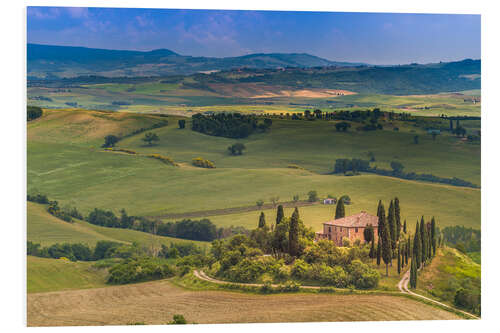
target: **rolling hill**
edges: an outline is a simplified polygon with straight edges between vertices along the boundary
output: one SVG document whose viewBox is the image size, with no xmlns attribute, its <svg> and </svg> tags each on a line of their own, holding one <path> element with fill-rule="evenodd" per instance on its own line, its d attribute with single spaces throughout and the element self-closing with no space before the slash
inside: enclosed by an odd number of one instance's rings
<svg viewBox="0 0 500 333">
<path fill-rule="evenodd" d="M 299 54 L 295 53 L 250 54 L 245 56 L 220 58 L 183 56 L 167 49 L 159 49 L 146 52 L 136 51 L 97 49 L 81 47 L 58 46 L 34 44 L 27 44 L 28 76 L 39 77 L 72 77 L 82 75 L 101 75 L 110 77 L 127 76 L 154 76 L 186 74 L 224 70 L 243 67 L 258 68 L 301 67 L 332 66 L 353 66 L 360 65 L 359 63 L 337 62 L 328 60 L 304 53 Z"/>
</svg>

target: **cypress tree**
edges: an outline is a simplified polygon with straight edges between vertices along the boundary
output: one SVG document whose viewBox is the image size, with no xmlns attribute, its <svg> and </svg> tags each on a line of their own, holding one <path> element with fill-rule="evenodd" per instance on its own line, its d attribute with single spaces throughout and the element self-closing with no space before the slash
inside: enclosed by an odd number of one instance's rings
<svg viewBox="0 0 500 333">
<path fill-rule="evenodd" d="M 280 204 L 277 208 L 277 214 L 276 221 L 276 225 L 278 225 L 284 217 L 284 212 L 282 204 L 281 206 Z"/>
<path fill-rule="evenodd" d="M 261 212 L 259 219 L 258 228 L 264 228 L 266 225 L 265 217 L 264 212 Z"/>
<path fill-rule="evenodd" d="M 416 229 L 416 230 L 413 243 L 413 250 L 412 261 L 415 261 L 416 268 L 419 269 L 421 264 L 422 249 L 422 243 L 420 238 L 421 234 L 419 230 L 419 224 L 417 220 Z"/>
<path fill-rule="evenodd" d="M 344 204 L 342 199 L 339 199 L 336 206 L 335 217 L 335 219 L 337 219 L 345 217 L 345 209 Z"/>
<path fill-rule="evenodd" d="M 405 219 L 403 226 L 403 232 L 406 233 L 407 233 L 407 226 L 406 221 Z"/>
<path fill-rule="evenodd" d="M 374 242 L 374 237 L 373 237 L 371 242 L 371 246 L 369 254 L 369 256 L 371 259 L 375 258 L 376 255 L 375 250 L 375 244 L 374 246 L 375 240 Z"/>
<path fill-rule="evenodd" d="M 397 239 L 396 238 L 396 229 L 395 212 L 395 208 L 392 200 L 391 200 L 388 212 L 387 219 L 388 228 L 390 233 L 391 245 L 392 251 L 393 249 L 395 254 L 396 243 Z"/>
<path fill-rule="evenodd" d="M 377 243 L 377 251 L 376 256 L 377 254 L 377 266 L 380 266 L 381 260 L 381 245 L 380 236 Z"/>
<path fill-rule="evenodd" d="M 417 282 L 417 264 L 414 257 L 413 259 L 412 257 L 410 272 L 410 288 L 416 288 Z"/>
<path fill-rule="evenodd" d="M 386 276 L 388 276 L 388 267 L 392 260 L 392 250 L 390 234 L 388 223 L 387 224 L 385 213 L 385 209 L 383 205 L 380 200 L 379 204 L 378 213 L 379 220 L 378 224 L 380 233 L 379 239 L 382 239 L 381 245 L 382 249 L 382 258 L 386 266 Z"/>
<path fill-rule="evenodd" d="M 422 250 L 421 259 L 421 264 L 425 265 L 425 262 L 427 258 L 427 236 L 426 238 L 427 233 L 427 229 L 425 223 L 423 215 L 420 222 L 421 247 L 421 252 Z"/>
<path fill-rule="evenodd" d="M 398 267 L 397 265 L 398 271 L 398 276 L 401 272 L 401 249 L 400 245 L 398 245 L 397 260 Z"/>
<path fill-rule="evenodd" d="M 396 239 L 399 240 L 401 231 L 401 215 L 399 199 L 396 197 L 394 200 L 395 221 L 396 223 Z"/>
<path fill-rule="evenodd" d="M 437 243 L 436 238 L 436 224 L 435 219 L 436 218 L 432 217 L 431 222 L 431 234 L 432 252 L 432 256 L 434 257 L 436 253 L 436 247 Z"/>
<path fill-rule="evenodd" d="M 298 252 L 298 248 L 299 226 L 299 215 L 298 208 L 296 207 L 293 213 L 290 221 L 289 234 L 289 254 L 292 256 L 297 256 Z"/>
</svg>

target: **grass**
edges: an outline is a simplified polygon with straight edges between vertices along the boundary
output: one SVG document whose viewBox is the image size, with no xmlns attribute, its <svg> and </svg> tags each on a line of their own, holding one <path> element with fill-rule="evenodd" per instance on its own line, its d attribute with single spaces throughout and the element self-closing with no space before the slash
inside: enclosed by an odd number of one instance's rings
<svg viewBox="0 0 500 333">
<path fill-rule="evenodd" d="M 93 262 L 73 262 L 62 259 L 52 259 L 27 256 L 27 292 L 32 293 L 67 290 L 97 288 L 104 287 L 106 282 L 107 270 L 92 268 Z"/>
<path fill-rule="evenodd" d="M 193 291 L 180 288 L 165 280 L 130 285 L 87 290 L 67 291 L 48 294 L 28 294 L 28 326 L 124 325 L 131 322 L 143 322 L 147 324 L 165 324 L 175 314 L 183 314 L 188 322 L 207 323 L 295 322 L 330 321 L 460 319 L 456 314 L 404 297 L 381 295 L 292 294 L 268 295 L 255 295 L 222 291 Z"/>
<path fill-rule="evenodd" d="M 160 137 L 159 145 L 144 146 L 141 134 L 120 141 L 119 147 L 134 150 L 144 154 L 157 153 L 171 157 L 182 166 L 175 167 L 141 156 L 104 153 L 98 146 L 102 141 L 97 138 L 86 139 L 95 132 L 103 132 L 112 124 L 127 124 L 109 119 L 99 119 L 88 136 L 71 137 L 65 128 L 74 127 L 77 133 L 86 133 L 86 123 L 73 123 L 74 117 L 50 121 L 45 117 L 28 125 L 28 192 L 37 190 L 62 203 L 76 206 L 85 214 L 95 207 L 117 210 L 124 208 L 132 215 L 156 215 L 252 205 L 260 198 L 267 202 L 272 195 L 288 201 L 297 193 L 304 199 L 308 191 L 317 190 L 321 198 L 330 193 L 338 197 L 348 193 L 354 204 L 348 208 L 348 214 L 364 210 L 374 213 L 379 199 L 387 201 L 398 195 L 402 204 L 402 214 L 410 225 L 420 216 L 435 216 L 440 226 L 460 224 L 478 228 L 480 224 L 480 190 L 404 180 L 370 174 L 352 177 L 328 175 L 336 158 L 347 157 L 367 158 L 367 151 L 375 152 L 377 166 L 387 168 L 391 160 L 396 159 L 402 162 L 408 171 L 425 172 L 448 177 L 454 176 L 480 183 L 480 146 L 466 144 L 444 134 L 435 142 L 423 136 L 419 145 L 412 144 L 412 129 L 402 127 L 400 132 L 388 131 L 337 133 L 330 122 L 310 122 L 274 121 L 272 132 L 253 135 L 243 141 L 248 148 L 243 156 L 229 156 L 225 149 L 236 140 L 203 135 L 187 129 L 177 129 L 177 117 L 171 116 L 167 127 L 154 130 Z M 316 228 L 331 216 L 333 208 L 318 205 L 300 209 L 306 223 Z M 211 217 L 219 225 L 241 225 L 253 228 L 257 220 L 257 212 Z M 192 168 L 189 164 L 192 158 L 199 156 L 215 161 L 217 169 Z M 74 111 L 71 115 L 78 118 L 82 112 L 87 119 L 86 111 Z M 305 170 L 288 168 L 289 164 L 296 164 Z M 265 213 L 271 221 L 273 213 L 269 211 Z M 137 117 L 141 123 L 141 115 L 126 115 Z"/>
<path fill-rule="evenodd" d="M 466 287 L 479 293 L 481 292 L 481 265 L 476 263 L 466 255 L 453 248 L 444 247 L 437 250 L 439 252 L 430 265 L 426 267 L 419 273 L 417 285 L 417 292 L 437 298 L 449 304 L 452 304 L 457 289 L 461 287 Z"/>
<path fill-rule="evenodd" d="M 156 245 L 161 244 L 169 245 L 172 243 L 178 243 L 193 242 L 202 247 L 207 246 L 207 242 L 200 242 L 161 236 L 154 236 L 150 234 L 134 230 L 115 228 L 109 228 L 95 225 L 75 219 L 73 223 L 68 223 L 56 218 L 48 213 L 45 206 L 36 203 L 28 202 L 27 218 L 28 222 L 28 240 L 36 243 L 40 243 L 44 246 L 48 246 L 55 243 L 86 243 L 93 247 L 98 240 L 107 240 L 125 243 L 137 242 L 146 246 L 153 243 Z"/>
</svg>

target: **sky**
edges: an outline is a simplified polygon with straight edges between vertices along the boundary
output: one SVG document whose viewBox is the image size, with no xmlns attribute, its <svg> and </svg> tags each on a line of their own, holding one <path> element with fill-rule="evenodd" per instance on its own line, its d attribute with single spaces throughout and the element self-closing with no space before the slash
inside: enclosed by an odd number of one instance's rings
<svg viewBox="0 0 500 333">
<path fill-rule="evenodd" d="M 217 57 L 239 56 L 252 53 L 309 53 L 329 60 L 383 64 L 431 63 L 435 62 L 461 60 L 466 58 L 479 59 L 481 55 L 481 15 L 370 13 L 249 11 L 110 8 L 42 7 L 27 7 L 27 43 L 143 51 L 164 48 L 183 55 Z"/>
</svg>

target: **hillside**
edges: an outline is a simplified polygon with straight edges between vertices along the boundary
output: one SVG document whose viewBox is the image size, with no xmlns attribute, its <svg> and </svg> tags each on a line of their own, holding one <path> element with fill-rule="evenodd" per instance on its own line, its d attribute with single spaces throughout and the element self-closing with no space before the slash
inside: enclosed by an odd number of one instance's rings
<svg viewBox="0 0 500 333">
<path fill-rule="evenodd" d="M 295 67 L 336 66 L 354 66 L 360 64 L 331 61 L 307 54 L 286 54 L 282 53 L 262 54 L 253 54 L 237 57 L 218 58 L 185 56 L 166 49 L 159 49 L 146 52 L 136 51 L 97 49 L 81 47 L 57 46 L 49 45 L 27 44 L 28 76 L 37 77 L 71 77 L 81 75 L 100 75 L 112 77 L 123 76 L 154 76 L 186 74 L 224 70 L 241 67 L 260 68 Z"/>
<path fill-rule="evenodd" d="M 117 228 L 110 228 L 94 225 L 87 222 L 74 219 L 73 223 L 66 222 L 54 217 L 46 211 L 46 206 L 31 202 L 27 202 L 27 240 L 47 246 L 57 243 L 85 243 L 93 246 L 97 241 L 104 240 L 131 244 L 129 243 L 137 242 L 146 246 L 152 243 L 169 245 L 172 243 L 194 243 L 202 247 L 208 243 L 161 236 L 153 236 L 150 234 L 134 230 Z"/>
<path fill-rule="evenodd" d="M 260 198 L 269 203 L 269 197 L 279 196 L 281 201 L 290 201 L 295 193 L 304 201 L 309 190 L 317 190 L 319 196 L 349 194 L 354 203 L 347 208 L 348 212 L 374 211 L 379 199 L 388 200 L 398 195 L 404 207 L 403 215 L 412 225 L 419 215 L 431 216 L 435 215 L 441 226 L 461 224 L 479 228 L 480 221 L 479 214 L 480 190 L 432 183 L 410 181 L 370 174 L 351 177 L 330 175 L 336 158 L 367 158 L 367 151 L 375 153 L 377 167 L 388 168 L 393 159 L 400 160 L 408 171 L 427 172 L 446 177 L 458 177 L 480 184 L 479 170 L 480 146 L 465 143 L 450 135 L 443 135 L 434 141 L 423 130 L 401 124 L 398 132 L 389 127 L 383 131 L 369 132 L 352 131 L 344 133 L 335 131 L 334 122 L 274 120 L 271 132 L 254 134 L 240 141 L 248 147 L 242 156 L 229 156 L 226 148 L 236 140 L 206 135 L 189 130 L 189 119 L 169 116 L 167 126 L 152 130 L 161 138 L 158 144 L 148 147 L 141 139 L 145 134 L 131 136 L 119 142 L 119 147 L 138 151 L 141 155 L 106 152 L 99 148 L 103 141 L 104 131 L 101 138 L 93 137 L 93 131 L 86 131 L 88 124 L 99 125 L 95 130 L 118 124 L 135 128 L 125 121 L 117 122 L 110 118 L 98 118 L 99 122 L 75 122 L 79 119 L 91 119 L 95 111 L 75 110 L 48 110 L 42 118 L 28 124 L 28 192 L 36 189 L 61 203 L 76 206 L 84 215 L 96 207 L 117 210 L 126 207 L 128 214 L 155 216 L 167 213 L 180 213 L 255 205 Z M 211 217 L 218 226 L 241 225 L 253 229 L 258 212 Z M 307 224 L 317 228 L 324 219 L 332 214 L 332 208 L 323 204 L 300 209 Z M 191 166 L 191 160 L 199 156 L 215 161 L 216 169 L 204 169 Z M 172 158 L 181 165 L 175 168 L 143 155 L 158 153 Z M 178 130 L 177 119 L 186 119 L 188 123 L 185 130 Z M 421 133 L 420 145 L 412 144 L 414 133 Z M 73 123 L 73 133 L 88 133 L 75 137 L 65 128 Z M 291 163 L 305 169 L 288 168 Z M 133 114 L 138 119 L 152 116 Z M 118 128 L 117 132 L 127 132 Z"/>
</svg>

